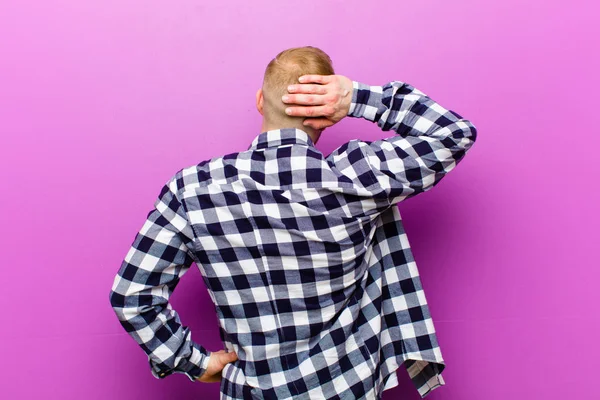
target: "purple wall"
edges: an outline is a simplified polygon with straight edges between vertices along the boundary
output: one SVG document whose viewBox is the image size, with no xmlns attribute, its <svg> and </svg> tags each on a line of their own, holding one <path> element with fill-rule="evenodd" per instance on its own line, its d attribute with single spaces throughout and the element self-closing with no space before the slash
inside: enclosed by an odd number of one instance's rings
<svg viewBox="0 0 600 400">
<path fill-rule="evenodd" d="M 600 131 L 597 118 L 599 106 L 598 6 L 584 1 L 380 1 L 201 1 L 197 0 L 61 1 L 0 0 L 0 151 L 2 274 L 0 397 L 6 399 L 216 399 L 219 386 L 191 382 L 182 374 L 159 381 L 150 375 L 146 356 L 120 326 L 107 300 L 113 277 L 163 184 L 179 169 L 212 157 L 245 149 L 260 130 L 260 117 L 253 105 L 266 63 L 283 48 L 311 44 L 328 51 L 338 72 L 356 80 L 378 85 L 394 79 L 409 82 L 437 101 L 473 121 L 480 135 L 471 153 L 438 187 L 400 206 L 421 274 L 447 367 L 443 375 L 448 385 L 431 393 L 431 400 L 600 399 L 596 362 L 599 357 L 598 260 L 599 196 L 597 166 Z M 172 303 L 199 342 L 213 351 L 220 348 L 216 316 L 197 269 L 192 269 L 177 288 Z M 385 136 L 367 121 L 346 120 L 325 132 L 318 146 L 325 154 L 352 138 L 372 140 Z M 399 387 L 387 392 L 385 399 L 419 399 L 404 373 Z"/>
</svg>

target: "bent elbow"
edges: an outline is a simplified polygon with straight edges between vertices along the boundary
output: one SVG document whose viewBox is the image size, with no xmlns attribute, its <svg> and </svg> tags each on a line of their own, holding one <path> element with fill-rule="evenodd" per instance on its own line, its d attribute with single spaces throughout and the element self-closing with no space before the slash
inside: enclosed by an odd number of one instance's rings
<svg viewBox="0 0 600 400">
<path fill-rule="evenodd" d="M 477 129 L 471 121 L 465 120 L 464 119 L 465 128 L 464 126 L 463 131 L 464 137 L 468 138 L 471 142 L 475 142 L 477 138 Z"/>
<path fill-rule="evenodd" d="M 125 296 L 122 295 L 111 289 L 110 293 L 109 294 L 109 301 L 113 310 L 120 320 L 124 317 L 124 312 L 123 312 L 125 305 Z"/>
</svg>

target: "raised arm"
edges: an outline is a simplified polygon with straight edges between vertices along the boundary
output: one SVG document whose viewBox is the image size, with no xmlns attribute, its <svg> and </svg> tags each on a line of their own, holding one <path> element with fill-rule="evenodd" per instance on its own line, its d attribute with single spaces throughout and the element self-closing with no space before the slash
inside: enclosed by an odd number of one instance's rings
<svg viewBox="0 0 600 400">
<path fill-rule="evenodd" d="M 365 160 L 374 177 L 373 190 L 395 203 L 430 189 L 455 167 L 475 142 L 477 131 L 473 124 L 456 113 L 441 106 L 419 90 L 404 82 L 396 81 L 380 86 L 369 86 L 338 75 L 328 77 L 308 76 L 304 84 L 293 85 L 287 98 L 282 100 L 292 105 L 290 115 L 312 117 L 305 120 L 305 124 L 317 129 L 333 125 L 346 116 L 361 117 L 376 123 L 384 131 L 392 130 L 397 134 L 385 139 L 372 142 L 357 140 L 340 147 L 340 151 L 353 154 L 344 163 L 356 163 L 356 170 L 365 168 Z M 339 160 L 343 154 L 334 154 Z"/>
<path fill-rule="evenodd" d="M 153 210 L 149 213 L 146 221 L 137 235 L 116 276 L 110 294 L 110 303 L 121 324 L 147 354 L 153 376 L 160 379 L 177 372 L 186 374 L 190 380 L 194 381 L 205 372 L 208 366 L 210 352 L 191 340 L 190 328 L 182 326 L 179 316 L 172 308 L 168 300 L 180 279 L 194 261 L 193 254 L 188 247 L 193 239 L 193 234 L 184 212 L 183 208 L 176 195 L 176 179 L 171 179 L 163 188 Z"/>
</svg>

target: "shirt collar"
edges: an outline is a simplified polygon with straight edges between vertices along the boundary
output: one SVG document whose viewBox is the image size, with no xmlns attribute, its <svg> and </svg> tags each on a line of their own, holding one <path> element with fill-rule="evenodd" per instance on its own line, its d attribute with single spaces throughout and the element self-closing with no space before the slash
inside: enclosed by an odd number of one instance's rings
<svg viewBox="0 0 600 400">
<path fill-rule="evenodd" d="M 297 128 L 282 128 L 284 129 L 279 129 L 267 131 L 260 134 L 253 140 L 248 150 L 253 150 L 292 144 L 298 144 L 310 146 L 315 146 L 308 134 L 302 130 Z"/>
</svg>

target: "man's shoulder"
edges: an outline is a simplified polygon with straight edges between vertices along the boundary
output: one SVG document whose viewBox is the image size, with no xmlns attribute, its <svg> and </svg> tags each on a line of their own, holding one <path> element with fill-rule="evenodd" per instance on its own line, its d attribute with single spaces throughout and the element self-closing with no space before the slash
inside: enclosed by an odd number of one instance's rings
<svg viewBox="0 0 600 400">
<path fill-rule="evenodd" d="M 178 193 L 192 187 L 207 183 L 216 178 L 220 179 L 233 177 L 237 174 L 236 163 L 240 160 L 245 160 L 249 158 L 249 150 L 244 151 L 234 152 L 206 159 L 196 164 L 186 166 L 180 169 L 171 177 L 170 182 L 174 183 Z"/>
</svg>

